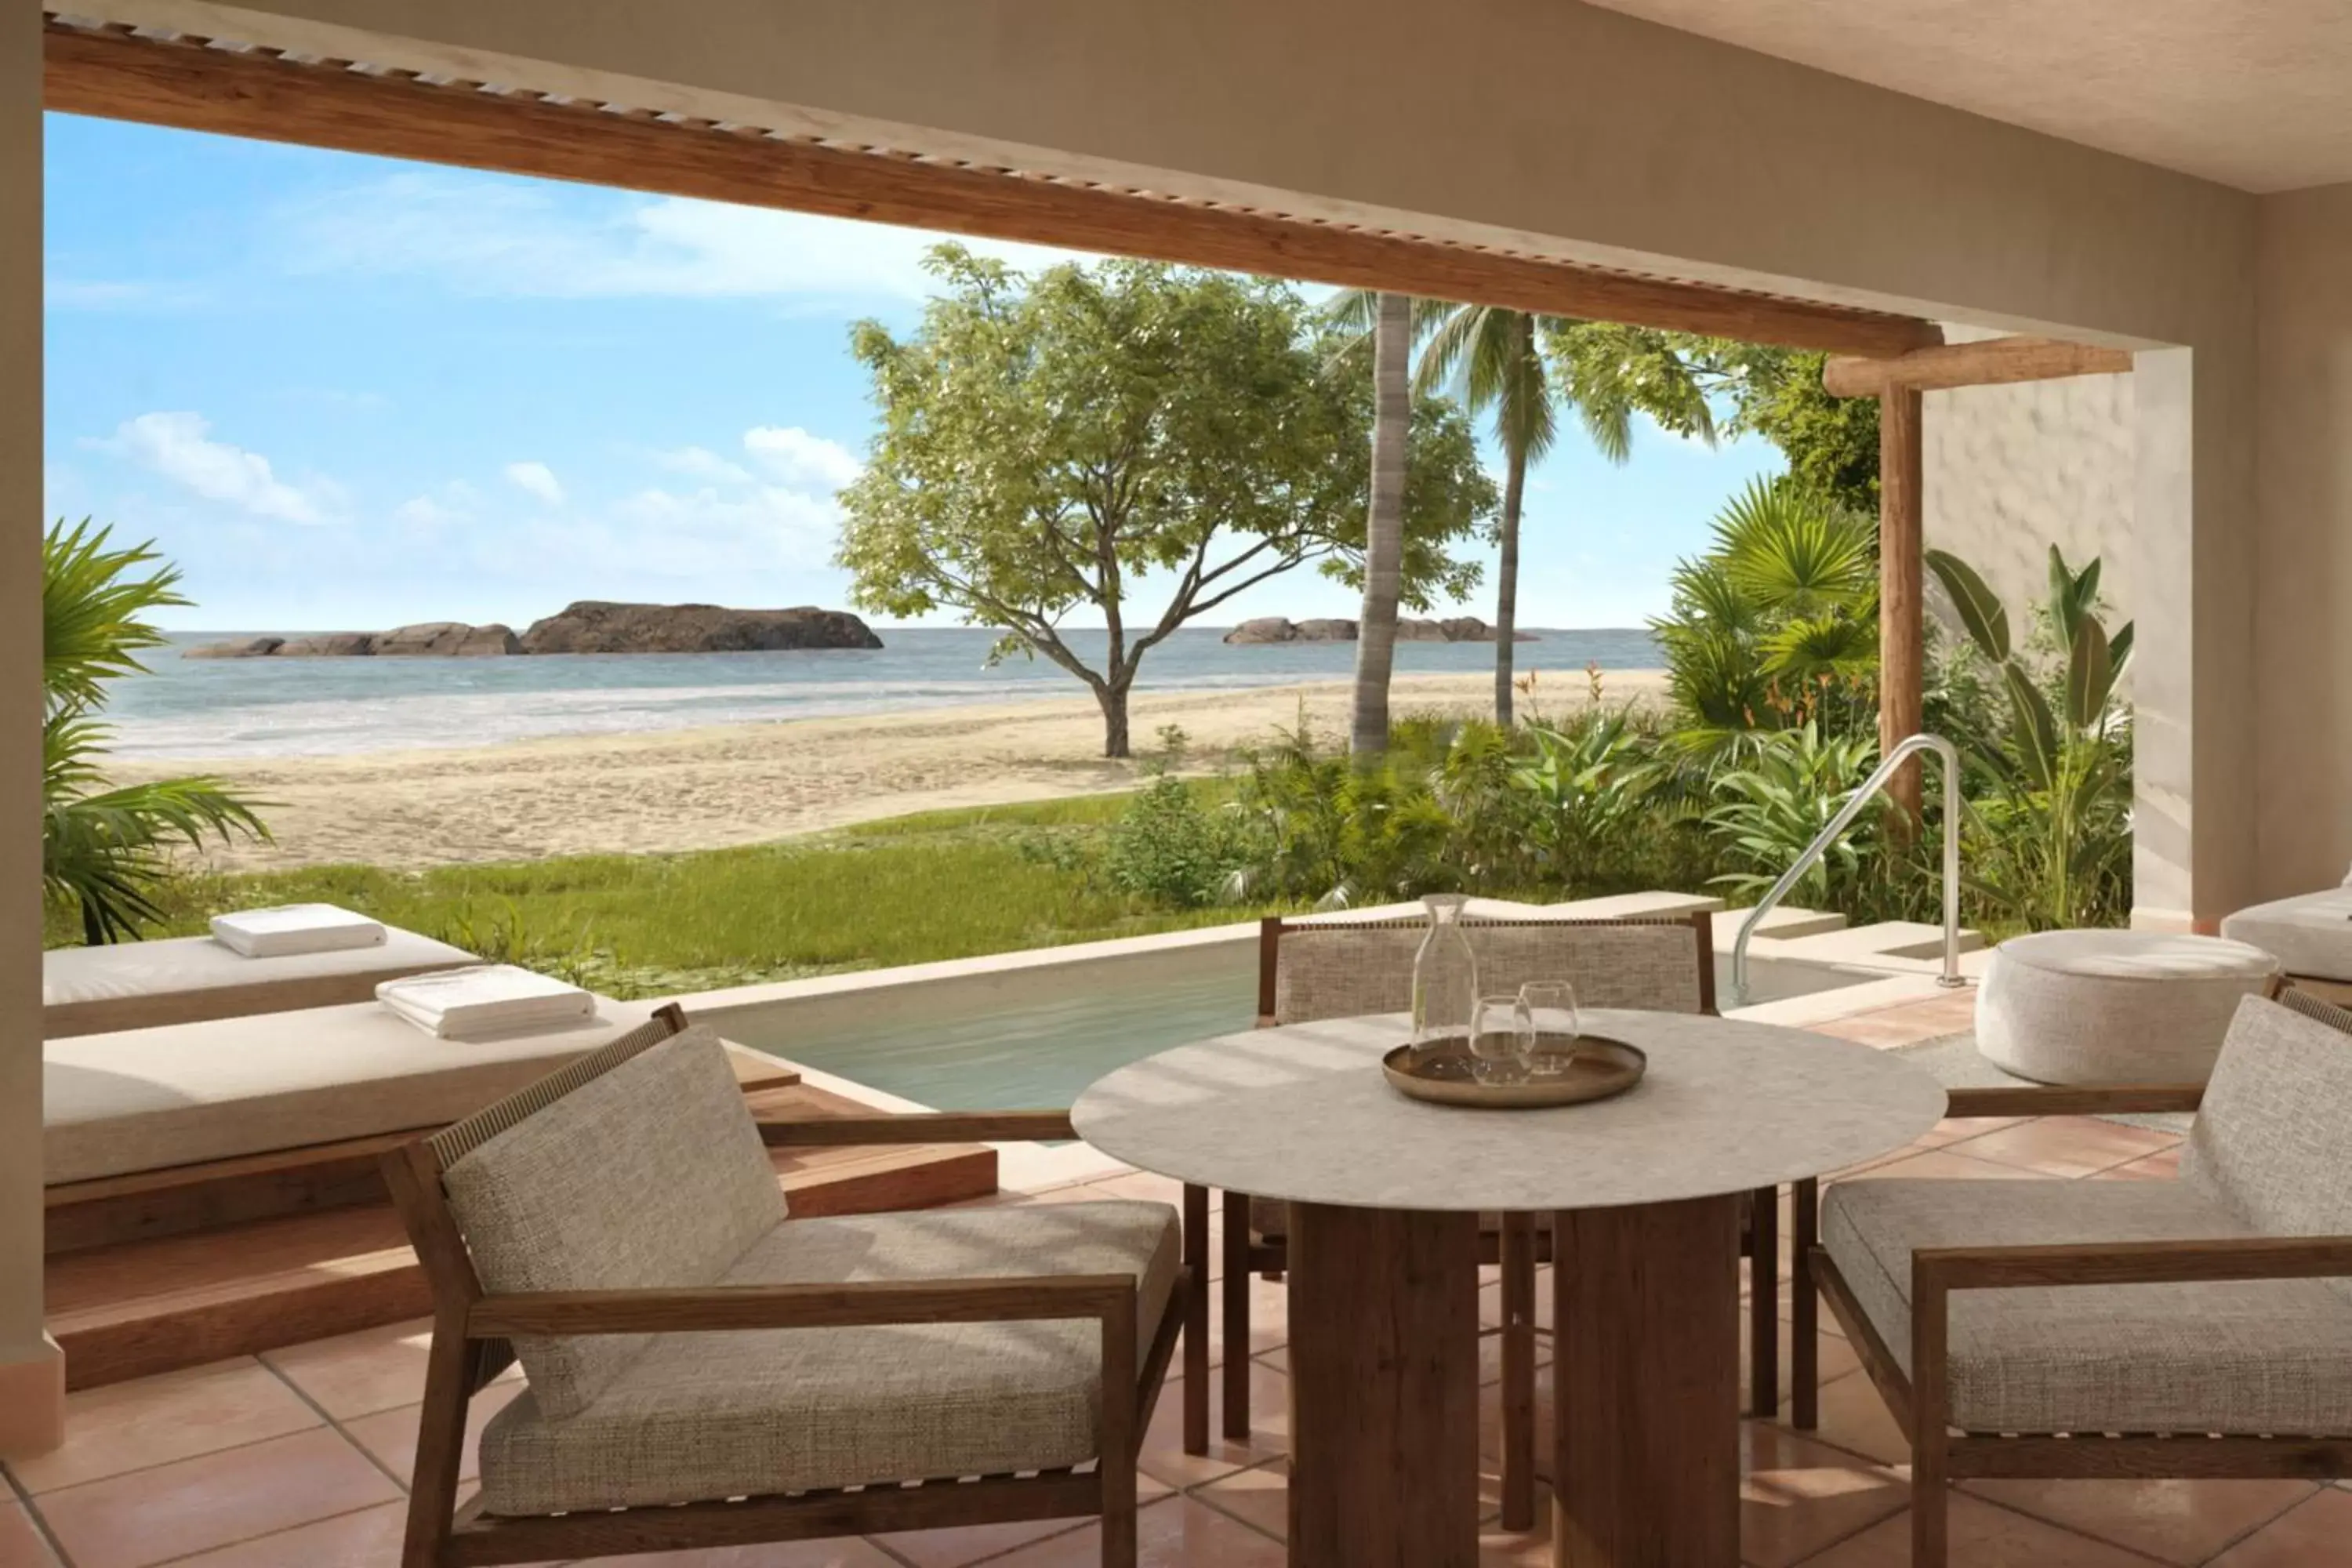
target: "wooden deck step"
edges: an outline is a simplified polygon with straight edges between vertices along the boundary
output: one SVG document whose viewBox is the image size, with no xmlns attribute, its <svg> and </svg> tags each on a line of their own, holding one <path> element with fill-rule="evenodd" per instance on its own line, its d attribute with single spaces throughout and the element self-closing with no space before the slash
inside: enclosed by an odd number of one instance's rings
<svg viewBox="0 0 2352 1568">
<path fill-rule="evenodd" d="M 233 1224 L 205 1231 L 61 1253 L 47 1259 L 48 1329 L 65 1350 L 69 1387 L 89 1387 L 423 1316 L 430 1306 L 425 1282 L 396 1215 L 387 1205 L 373 1204 Z M 888 1146 L 779 1152 L 772 1157 L 792 1213 L 803 1217 L 936 1205 L 986 1195 L 997 1190 L 996 1152 L 985 1146 Z M 867 1108 L 795 1081 L 747 1090 L 755 1115 L 766 1121 L 864 1113 Z"/>
</svg>

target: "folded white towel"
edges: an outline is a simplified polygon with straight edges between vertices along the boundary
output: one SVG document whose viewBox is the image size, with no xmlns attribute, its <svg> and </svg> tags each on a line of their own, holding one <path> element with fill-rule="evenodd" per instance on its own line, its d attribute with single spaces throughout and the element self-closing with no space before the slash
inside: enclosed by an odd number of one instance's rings
<svg viewBox="0 0 2352 1568">
<path fill-rule="evenodd" d="M 446 1038 L 554 1026 L 595 1016 L 595 998 L 583 989 L 514 965 L 493 964 L 425 973 L 383 982 L 375 988 L 378 999 L 397 1015 L 430 1033 Z"/>
<path fill-rule="evenodd" d="M 214 917 L 210 922 L 212 938 L 243 956 L 258 958 L 276 957 L 378 946 L 386 942 L 386 927 L 379 921 L 329 904 L 300 904 L 238 911 Z"/>
</svg>

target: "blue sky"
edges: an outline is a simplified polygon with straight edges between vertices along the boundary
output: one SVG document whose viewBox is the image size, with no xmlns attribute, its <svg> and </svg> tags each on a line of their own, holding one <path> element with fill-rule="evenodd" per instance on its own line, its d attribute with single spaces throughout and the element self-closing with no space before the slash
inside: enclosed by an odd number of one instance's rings
<svg viewBox="0 0 2352 1568">
<path fill-rule="evenodd" d="M 926 285 L 921 232 L 585 188 L 56 115 L 47 120 L 47 481 L 50 514 L 95 518 L 158 544 L 183 566 L 195 607 L 173 617 L 184 628 L 372 628 L 423 619 L 525 622 L 584 597 L 846 605 L 846 576 L 831 565 L 835 489 L 856 469 L 874 420 L 864 374 L 846 353 L 846 326 L 861 316 L 911 326 Z M 1529 484 L 1520 598 L 1524 624 L 1632 626 L 1663 607 L 1666 572 L 1704 541 L 1707 517 L 1748 477 L 1780 466 L 1770 447 L 1748 441 L 1711 451 L 1644 427 L 1627 467 L 1603 463 L 1571 427 Z M 1349 591 L 1305 571 L 1237 598 L 1214 616 L 1351 615 Z M 1017 262 L 1059 260 L 1062 253 L 986 245 Z"/>
</svg>

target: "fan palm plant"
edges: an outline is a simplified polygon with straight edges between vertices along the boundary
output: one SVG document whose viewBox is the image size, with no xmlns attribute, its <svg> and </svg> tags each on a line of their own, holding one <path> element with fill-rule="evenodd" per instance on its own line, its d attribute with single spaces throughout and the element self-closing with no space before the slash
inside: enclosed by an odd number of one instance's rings
<svg viewBox="0 0 2352 1568">
<path fill-rule="evenodd" d="M 100 763 L 111 732 L 100 719 L 110 679 L 146 671 L 139 655 L 164 642 L 163 633 L 142 617 L 155 609 L 191 603 L 175 590 L 180 575 L 148 545 L 111 548 L 110 531 L 85 521 L 69 528 L 60 519 L 45 537 L 43 602 L 45 717 L 43 732 L 44 884 L 45 895 L 76 909 L 87 942 L 117 942 L 162 919 L 155 892 L 171 873 L 174 851 L 200 847 L 207 838 L 268 837 L 257 806 L 210 776 L 191 776 L 110 788 Z"/>
<path fill-rule="evenodd" d="M 1675 743 L 1686 753 L 1710 761 L 1750 751 L 1762 736 L 1814 723 L 1835 734 L 1864 724 L 1874 710 L 1878 593 L 1874 530 L 1869 519 L 1846 511 L 1811 489 L 1784 477 L 1754 480 L 1727 502 L 1715 522 L 1713 545 L 1706 555 L 1676 567 L 1670 614 L 1651 623 L 1669 666 L 1669 687 L 1680 723 Z"/>
</svg>

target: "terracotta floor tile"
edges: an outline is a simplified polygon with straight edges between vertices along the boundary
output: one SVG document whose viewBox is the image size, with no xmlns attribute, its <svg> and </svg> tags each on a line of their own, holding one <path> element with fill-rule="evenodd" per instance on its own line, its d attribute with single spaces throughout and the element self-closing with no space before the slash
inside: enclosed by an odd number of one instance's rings
<svg viewBox="0 0 2352 1568">
<path fill-rule="evenodd" d="M 2321 1491 L 2212 1561 L 2211 1568 L 2327 1568 L 2352 1559 L 2352 1491 L 2332 1487 Z"/>
<path fill-rule="evenodd" d="M 1819 1382 L 1825 1384 L 1845 1375 L 1861 1365 L 1858 1356 L 1842 1336 L 1828 1331 L 1834 1326 L 1825 1305 L 1821 1313 L 1824 1330 L 1818 1337 Z M 1793 1326 L 1784 1315 L 1780 1323 L 1779 1362 L 1781 1401 L 1784 1409 L 1792 1388 Z M 1744 1320 L 1740 1335 L 1740 1374 L 1743 1407 L 1748 1397 L 1750 1371 L 1749 1342 Z"/>
<path fill-rule="evenodd" d="M 323 1520 L 399 1497 L 398 1489 L 376 1466 L 339 1433 L 323 1427 L 47 1493 L 40 1500 L 41 1512 L 76 1568 L 135 1568 Z"/>
<path fill-rule="evenodd" d="M 1961 1494 L 1952 1497 L 1948 1522 L 1951 1568 L 2150 1568 L 2151 1559 L 2042 1522 Z M 1910 1568 L 1908 1507 L 1880 1523 L 1806 1562 L 1803 1568 Z"/>
<path fill-rule="evenodd" d="M 2036 1179 L 2038 1173 L 2018 1166 L 1970 1157 L 1956 1150 L 1937 1149 L 1907 1155 L 1868 1169 L 1853 1179 Z"/>
<path fill-rule="evenodd" d="M 1039 1521 L 1025 1521 L 877 1534 L 871 1539 L 914 1568 L 961 1568 L 1077 1529 L 1085 1523 L 1084 1519 L 1071 1518 Z"/>
<path fill-rule="evenodd" d="M 1742 1423 L 1741 1555 L 1750 1568 L 1787 1568 L 1904 1509 L 1908 1502 L 1908 1483 L 1894 1471 L 1791 1433 L 1776 1425 L 1751 1421 Z"/>
<path fill-rule="evenodd" d="M 2012 1165 L 2046 1176 L 2080 1177 L 2162 1152 L 2179 1142 L 2179 1135 L 2119 1124 L 2090 1117 L 2051 1117 L 2035 1119 L 1950 1145 L 1951 1153 Z"/>
<path fill-rule="evenodd" d="M 2181 1155 L 2186 1146 L 2185 1142 L 2153 1154 L 2105 1169 L 2096 1173 L 2101 1179 L 2172 1179 L 2179 1176 Z"/>
<path fill-rule="evenodd" d="M 1287 1538 L 1287 1461 L 1280 1460 L 1238 1472 L 1194 1490 L 1191 1495 L 1276 1539 Z"/>
<path fill-rule="evenodd" d="M 1252 1354 L 1277 1349 L 1287 1342 L 1289 1336 L 1286 1283 L 1253 1277 L 1250 1282 L 1249 1337 Z M 1213 1294 L 1210 1310 L 1209 1345 L 1213 1366 L 1222 1364 L 1223 1354 L 1224 1313 L 1222 1290 Z"/>
<path fill-rule="evenodd" d="M 1139 1559 L 1141 1568 L 1285 1568 L 1287 1557 L 1281 1543 L 1200 1502 L 1180 1496 L 1143 1508 L 1139 1517 Z M 1077 1531 L 1062 1535 L 1004 1557 L 990 1568 L 1097 1568 L 1100 1552 L 1098 1527 L 1091 1524 Z"/>
<path fill-rule="evenodd" d="M 1945 1118 L 1919 1141 L 1927 1147 L 1940 1147 L 2003 1128 L 2016 1125 L 2025 1119 L 2006 1117 L 1980 1117 L 1977 1118 Z"/>
<path fill-rule="evenodd" d="M 321 1425 L 320 1415 L 265 1367 L 247 1357 L 71 1393 L 67 1401 L 66 1441 L 59 1449 L 13 1464 L 13 1470 L 27 1491 L 37 1494 L 275 1437 Z"/>
<path fill-rule="evenodd" d="M 411 1484 L 418 1440 L 421 1405 L 376 1413 L 342 1423 L 345 1432 L 405 1486 Z M 477 1477 L 480 1433 L 489 1419 L 523 1391 L 521 1384 L 499 1384 L 483 1390 L 470 1402 L 460 1480 L 471 1480 Z"/>
<path fill-rule="evenodd" d="M 11 1498 L 0 1497 L 0 1568 L 58 1568 L 57 1560 L 22 1505 Z"/>
<path fill-rule="evenodd" d="M 1866 1373 L 1857 1371 L 1823 1384 L 1820 1392 L 1819 1427 L 1806 1436 L 1885 1465 L 1908 1468 L 1910 1447 L 1906 1435 L 1890 1414 Z"/>
<path fill-rule="evenodd" d="M 422 1399 L 431 1332 L 430 1320 L 418 1319 L 264 1352 L 261 1358 L 334 1419 L 341 1420 L 418 1403 Z"/>
<path fill-rule="evenodd" d="M 2192 1568 L 2321 1490 L 2319 1483 L 2291 1480 L 2078 1480 L 1971 1481 L 1965 1489 L 2014 1509 L 2187 1568 Z"/>
<path fill-rule="evenodd" d="M 902 1568 L 898 1561 L 863 1538 L 844 1540 L 751 1545 L 596 1559 L 594 1568 Z"/>
<path fill-rule="evenodd" d="M 394 1501 L 173 1562 L 171 1568 L 398 1568 L 406 1515 L 406 1503 Z"/>
<path fill-rule="evenodd" d="M 1202 1458 L 1182 1452 L 1182 1379 L 1171 1379 L 1159 1400 L 1142 1446 L 1139 1468 L 1145 1474 L 1176 1488 L 1192 1487 L 1286 1454 L 1289 1426 L 1289 1378 L 1262 1363 L 1254 1365 L 1251 1377 L 1251 1438 L 1245 1442 L 1233 1442 L 1222 1436 L 1222 1376 L 1213 1379 L 1210 1452 Z"/>
</svg>

